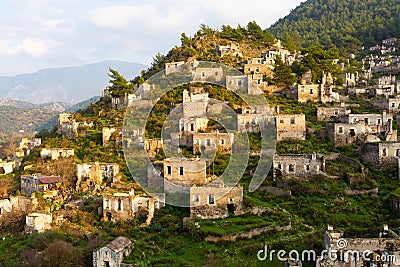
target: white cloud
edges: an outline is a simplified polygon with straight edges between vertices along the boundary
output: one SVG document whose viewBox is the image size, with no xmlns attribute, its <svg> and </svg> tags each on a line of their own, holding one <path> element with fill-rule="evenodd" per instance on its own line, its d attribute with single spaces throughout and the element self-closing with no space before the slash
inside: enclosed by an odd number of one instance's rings
<svg viewBox="0 0 400 267">
<path fill-rule="evenodd" d="M 40 57 L 44 56 L 49 48 L 49 44 L 41 40 L 34 38 L 29 37 L 27 38 L 26 38 L 22 41 L 21 50 L 25 53 L 34 57 Z"/>
<path fill-rule="evenodd" d="M 49 0 L 34 0 L 30 1 L 14 0 L 4 0 L 0 13 L 0 63 L 0 75 L 10 75 L 22 72 L 39 70 L 37 68 L 90 63 L 107 59 L 116 59 L 149 64 L 157 52 L 165 53 L 175 45 L 180 43 L 179 39 L 182 32 L 192 35 L 197 31 L 201 22 L 216 28 L 224 24 L 235 26 L 239 23 L 243 25 L 250 21 L 256 20 L 263 28 L 267 27 L 299 4 L 301 0 L 282 0 L 278 2 L 261 0 L 254 0 L 249 3 L 238 0 L 221 0 L 217 1 L 207 0 L 154 0 L 150 1 L 142 0 L 121 0 L 117 1 L 107 0 L 92 1 L 66 0 L 55 1 Z"/>
</svg>

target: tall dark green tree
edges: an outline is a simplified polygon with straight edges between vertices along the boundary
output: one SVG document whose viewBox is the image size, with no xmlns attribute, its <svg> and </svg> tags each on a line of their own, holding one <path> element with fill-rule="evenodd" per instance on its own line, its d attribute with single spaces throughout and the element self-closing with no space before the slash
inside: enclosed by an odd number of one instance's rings
<svg viewBox="0 0 400 267">
<path fill-rule="evenodd" d="M 125 95 L 125 94 L 129 94 L 133 92 L 134 86 L 132 82 L 128 81 L 120 74 L 115 70 L 111 68 L 109 68 L 109 74 L 110 79 L 109 81 L 111 85 L 110 86 L 110 94 L 115 97 L 121 97 Z"/>
<path fill-rule="evenodd" d="M 291 68 L 286 65 L 282 60 L 282 58 L 278 55 L 277 55 L 275 60 L 273 81 L 276 85 L 283 86 L 288 86 L 292 85 L 296 82 L 297 78 L 296 77 L 292 72 Z"/>
</svg>

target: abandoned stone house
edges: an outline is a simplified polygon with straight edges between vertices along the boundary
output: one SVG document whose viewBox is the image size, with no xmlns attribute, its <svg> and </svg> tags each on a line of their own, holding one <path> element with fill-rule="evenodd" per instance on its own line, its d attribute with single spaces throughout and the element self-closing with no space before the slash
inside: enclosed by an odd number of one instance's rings
<svg viewBox="0 0 400 267">
<path fill-rule="evenodd" d="M 325 155 L 315 154 L 306 155 L 302 154 L 293 154 L 281 155 L 275 154 L 273 158 L 273 175 L 274 179 L 281 177 L 284 179 L 292 178 L 301 179 L 307 179 L 324 173 L 325 169 Z"/>
<path fill-rule="evenodd" d="M 317 107 L 317 121 L 340 121 L 341 116 L 347 115 L 351 113 L 351 110 L 344 106 L 334 106 L 332 107 Z"/>
<path fill-rule="evenodd" d="M 57 118 L 57 123 L 56 125 L 57 133 L 72 139 L 76 138 L 78 134 L 78 126 L 79 124 L 73 119 L 73 115 L 69 113 L 60 113 Z"/>
<path fill-rule="evenodd" d="M 132 189 L 129 193 L 117 192 L 115 193 L 107 192 L 103 194 L 103 216 L 104 220 L 109 221 L 125 221 L 134 219 L 137 216 L 145 216 L 146 220 L 150 221 L 153 217 L 155 210 L 161 208 L 164 204 L 164 200 L 161 196 L 156 198 L 149 196 L 142 196 L 136 195 Z"/>
<path fill-rule="evenodd" d="M 244 64 L 244 66 L 243 70 L 245 75 L 261 74 L 272 78 L 273 74 L 273 72 L 271 68 L 271 65 L 265 64 L 263 59 L 254 59 L 252 60 L 248 60 L 247 63 Z"/>
<path fill-rule="evenodd" d="M 361 87 L 363 88 L 355 87 L 349 87 L 347 90 L 347 94 L 351 96 L 369 95 L 372 95 L 372 87 Z"/>
<path fill-rule="evenodd" d="M 181 73 L 184 69 L 185 62 L 183 61 L 179 61 L 177 62 L 165 63 L 165 71 L 166 75 L 168 75 L 172 73 Z"/>
<path fill-rule="evenodd" d="M 21 196 L 10 196 L 9 199 L 0 199 L 0 217 L 5 214 L 8 213 L 17 211 L 26 212 L 27 212 L 31 210 L 36 207 L 31 198 L 29 198 Z"/>
<path fill-rule="evenodd" d="M 196 94 L 190 93 L 186 90 L 184 90 L 183 93 L 183 117 L 186 118 L 201 118 L 206 117 L 207 112 L 207 108 L 209 101 L 208 93 Z"/>
<path fill-rule="evenodd" d="M 377 85 L 394 85 L 396 82 L 396 76 L 394 75 L 390 75 L 388 76 L 383 76 L 376 79 L 375 81 Z"/>
<path fill-rule="evenodd" d="M 64 148 L 43 148 L 40 154 L 43 159 L 57 160 L 60 158 L 67 158 L 73 156 L 74 156 L 74 149 Z"/>
<path fill-rule="evenodd" d="M 343 79 L 343 85 L 348 87 L 351 86 L 356 86 L 357 82 L 359 78 L 358 72 L 352 73 L 346 72 L 342 72 L 344 73 L 337 75 Z"/>
<path fill-rule="evenodd" d="M 17 162 L 13 161 L 3 161 L 1 158 L 0 160 L 0 176 L 3 175 L 8 174 L 13 172 L 18 166 Z"/>
<path fill-rule="evenodd" d="M 246 105 L 242 105 L 242 114 L 237 114 L 238 121 L 237 126 L 238 124 L 238 131 L 241 132 L 247 131 L 252 132 L 259 132 L 261 127 L 266 127 L 270 125 L 275 125 L 275 120 L 274 115 L 279 114 L 279 106 L 259 105 L 254 105 L 250 107 Z"/>
<path fill-rule="evenodd" d="M 234 215 L 238 215 L 242 214 L 243 208 L 243 189 L 241 186 L 229 187 L 225 185 L 222 181 L 216 181 L 206 186 L 200 186 L 198 187 L 194 186 L 190 188 L 190 217 L 193 218 L 209 219 L 224 218 L 232 214 Z"/>
<path fill-rule="evenodd" d="M 206 169 L 207 163 L 205 159 L 201 158 L 168 158 L 164 159 L 163 166 L 163 170 L 164 178 L 170 182 L 178 186 L 186 186 L 203 185 L 208 182 L 207 178 Z"/>
<path fill-rule="evenodd" d="M 275 119 L 274 117 L 269 115 L 261 114 L 245 113 L 247 114 L 239 114 L 237 115 L 238 123 L 237 122 L 239 132 L 260 132 L 260 128 L 266 129 L 266 128 L 270 126 L 274 126 L 275 128 Z"/>
<path fill-rule="evenodd" d="M 41 138 L 32 138 L 34 139 L 26 138 L 22 138 L 18 148 L 16 150 L 15 154 L 17 158 L 23 158 L 24 156 L 28 156 L 33 148 L 38 147 L 41 145 Z"/>
<path fill-rule="evenodd" d="M 206 153 L 214 151 L 225 154 L 227 153 L 231 153 L 234 140 L 234 133 L 221 133 L 217 131 L 213 133 L 193 133 L 193 153 L 197 153 L 204 152 Z"/>
<path fill-rule="evenodd" d="M 379 238 L 345 238 L 342 230 L 340 231 L 334 230 L 332 226 L 328 226 L 328 228 L 324 235 L 325 250 L 328 252 L 335 251 L 339 252 L 336 257 L 331 255 L 331 257 L 329 257 L 327 252 L 322 259 L 317 260 L 316 267 L 331 266 L 340 266 L 344 267 L 361 266 L 396 266 L 395 262 L 400 255 L 400 240 L 397 234 L 390 229 L 387 225 L 384 225 L 383 229 L 379 234 Z"/>
<path fill-rule="evenodd" d="M 120 236 L 115 239 L 109 243 L 105 246 L 93 252 L 93 267 L 120 267 L 123 261 L 124 257 L 129 256 L 134 247 L 132 242 L 128 238 Z"/>
<path fill-rule="evenodd" d="M 195 82 L 219 82 L 223 80 L 224 75 L 222 67 L 218 67 L 214 68 L 210 67 L 212 68 L 196 68 L 192 76 L 192 81 Z"/>
<path fill-rule="evenodd" d="M 159 138 L 154 138 L 152 139 L 146 139 L 142 142 L 144 142 L 144 148 L 148 154 L 151 158 L 155 157 L 163 148 L 163 139 Z"/>
<path fill-rule="evenodd" d="M 182 135 L 186 135 L 191 138 L 192 134 L 206 130 L 208 123 L 209 120 L 206 118 L 182 118 L 179 123 Z"/>
<path fill-rule="evenodd" d="M 57 195 L 64 180 L 61 176 L 45 176 L 41 174 L 35 174 L 33 175 L 21 175 L 21 192 L 27 197 L 31 197 L 32 193 L 44 193 L 49 197 Z"/>
<path fill-rule="evenodd" d="M 108 186 L 115 182 L 119 180 L 119 165 L 115 163 L 102 163 L 96 162 L 94 163 L 85 163 L 77 165 L 77 175 L 76 190 L 79 192 L 91 191 L 98 190 L 104 183 Z"/>
<path fill-rule="evenodd" d="M 248 91 L 249 81 L 248 76 L 244 75 L 240 75 L 242 76 L 226 76 L 226 86 L 227 90 L 234 91 L 243 91 L 247 93 Z"/>
<path fill-rule="evenodd" d="M 397 97 L 395 98 L 377 99 L 372 101 L 372 104 L 380 110 L 382 111 L 386 111 L 390 114 L 395 114 L 400 113 L 400 97 Z"/>
<path fill-rule="evenodd" d="M 306 138 L 306 122 L 304 114 L 279 114 L 275 116 L 276 120 L 276 129 L 277 141 L 288 139 L 305 140 Z"/>
<path fill-rule="evenodd" d="M 370 90 L 370 95 L 377 97 L 382 96 L 387 98 L 391 97 L 395 95 L 395 85 L 374 85 Z"/>
<path fill-rule="evenodd" d="M 319 84 L 297 84 L 293 86 L 287 91 L 286 96 L 299 102 L 300 103 L 304 103 L 309 101 L 312 102 L 320 102 L 325 103 L 336 102 L 340 102 L 340 96 L 338 92 L 333 92 L 332 87 Z"/>
<path fill-rule="evenodd" d="M 396 167 L 398 164 L 398 160 L 400 157 L 400 142 L 379 142 L 377 143 L 363 143 L 361 146 L 361 155 L 363 162 L 370 164 L 375 167 L 380 169 Z"/>
<path fill-rule="evenodd" d="M 111 145 L 115 146 L 121 143 L 122 139 L 122 130 L 117 128 L 111 127 L 103 127 L 102 132 L 102 143 L 104 147 L 110 146 Z"/>
<path fill-rule="evenodd" d="M 384 110 L 382 114 L 349 114 L 341 117 L 341 122 L 343 123 L 352 124 L 356 124 L 362 121 L 366 124 L 365 125 L 371 128 L 372 132 L 377 133 L 379 133 L 383 131 L 391 134 L 394 130 L 393 129 L 393 116 L 385 111 Z"/>
<path fill-rule="evenodd" d="M 47 230 L 51 229 L 52 218 L 52 214 L 35 213 L 31 213 L 26 215 L 25 224 L 25 232 L 30 233 L 41 233 Z"/>
<path fill-rule="evenodd" d="M 240 51 L 240 47 L 239 43 L 231 43 L 228 45 L 224 45 L 226 46 L 221 45 L 217 45 L 216 48 L 216 52 L 222 57 L 227 55 L 231 55 L 237 57 L 242 57 L 242 53 Z"/>
<path fill-rule="evenodd" d="M 341 117 L 341 123 L 329 123 L 326 128 L 327 136 L 335 145 L 341 145 L 350 144 L 358 142 L 369 142 L 390 141 L 394 142 L 397 141 L 397 131 L 393 129 L 392 125 L 393 123 L 393 116 L 384 112 L 381 114 L 349 114 Z"/>
</svg>

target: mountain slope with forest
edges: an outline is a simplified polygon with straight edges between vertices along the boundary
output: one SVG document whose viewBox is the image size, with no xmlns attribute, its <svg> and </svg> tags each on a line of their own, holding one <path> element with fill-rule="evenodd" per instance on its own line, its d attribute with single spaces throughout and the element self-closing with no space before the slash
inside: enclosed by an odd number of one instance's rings
<svg viewBox="0 0 400 267">
<path fill-rule="evenodd" d="M 384 39 L 394 37 L 400 37 L 400 29 L 398 26 L 400 23 L 400 0 L 384 1 L 386 0 L 365 0 L 367 1 L 353 0 L 344 1 L 338 0 L 310 0 L 303 3 L 295 9 L 288 15 L 278 21 L 269 28 L 270 32 L 278 38 L 283 40 L 287 43 L 296 48 L 300 46 L 306 47 L 312 45 L 320 44 L 330 47 L 341 47 L 351 52 L 359 50 L 363 44 L 367 47 L 380 43 Z"/>
</svg>

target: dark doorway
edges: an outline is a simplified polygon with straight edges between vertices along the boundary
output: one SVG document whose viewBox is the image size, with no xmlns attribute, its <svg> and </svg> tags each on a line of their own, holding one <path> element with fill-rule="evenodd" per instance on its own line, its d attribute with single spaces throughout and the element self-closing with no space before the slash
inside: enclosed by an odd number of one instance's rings
<svg viewBox="0 0 400 267">
<path fill-rule="evenodd" d="M 107 211 L 106 216 L 109 222 L 110 221 L 112 220 L 112 215 L 109 211 L 108 213 Z"/>
<path fill-rule="evenodd" d="M 227 206 L 228 212 L 230 216 L 235 214 L 235 205 L 233 204 L 228 204 Z"/>
<path fill-rule="evenodd" d="M 109 261 L 104 261 L 104 263 L 105 267 L 110 267 Z"/>
</svg>

